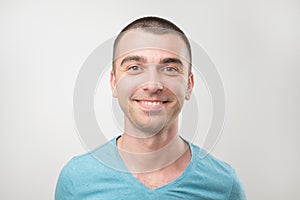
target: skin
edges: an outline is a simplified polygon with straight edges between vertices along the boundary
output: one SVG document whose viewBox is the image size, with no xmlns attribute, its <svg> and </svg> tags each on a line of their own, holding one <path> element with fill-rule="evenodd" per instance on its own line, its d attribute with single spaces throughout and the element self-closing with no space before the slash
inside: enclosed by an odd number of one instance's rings
<svg viewBox="0 0 300 200">
<path fill-rule="evenodd" d="M 121 107 L 124 113 L 124 135 L 117 140 L 117 145 L 119 153 L 125 164 L 135 177 L 146 186 L 152 189 L 165 185 L 178 177 L 184 170 L 190 161 L 191 155 L 188 145 L 178 136 L 178 116 L 183 106 L 185 100 L 189 100 L 194 84 L 193 74 L 189 70 L 189 61 L 188 52 L 185 43 L 178 35 L 171 33 L 160 35 L 147 32 L 140 30 L 131 30 L 123 35 L 119 42 L 116 50 L 115 63 L 115 69 L 111 73 L 110 82 L 114 98 L 118 98 Z"/>
</svg>

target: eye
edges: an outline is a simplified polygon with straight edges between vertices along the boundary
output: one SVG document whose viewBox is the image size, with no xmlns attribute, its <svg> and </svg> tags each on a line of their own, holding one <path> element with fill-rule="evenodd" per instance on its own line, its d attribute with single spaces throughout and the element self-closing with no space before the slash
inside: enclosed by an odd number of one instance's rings
<svg viewBox="0 0 300 200">
<path fill-rule="evenodd" d="M 126 69 L 128 74 L 134 75 L 142 73 L 144 69 L 141 65 L 133 64 L 131 65 L 129 65 Z"/>
<path fill-rule="evenodd" d="M 136 71 L 141 70 L 141 67 L 136 65 L 132 65 L 134 66 L 129 66 L 128 69 L 130 71 Z"/>
<path fill-rule="evenodd" d="M 178 68 L 171 66 L 166 66 L 161 69 L 162 71 L 163 72 L 169 75 L 175 75 L 179 72 Z"/>
<path fill-rule="evenodd" d="M 169 72 L 174 72 L 178 71 L 176 68 L 168 66 L 167 67 L 166 65 L 165 70 Z"/>
</svg>

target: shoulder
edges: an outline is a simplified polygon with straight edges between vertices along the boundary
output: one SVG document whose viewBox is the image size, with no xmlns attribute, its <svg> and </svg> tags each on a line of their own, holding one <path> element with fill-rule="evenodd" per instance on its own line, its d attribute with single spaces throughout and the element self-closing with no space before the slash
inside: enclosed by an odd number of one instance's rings
<svg viewBox="0 0 300 200">
<path fill-rule="evenodd" d="M 108 147 L 112 146 L 110 141 L 106 143 L 106 144 L 102 145 L 94 150 L 80 155 L 75 156 L 68 161 L 62 169 L 60 173 L 58 182 L 76 182 L 88 176 L 85 175 L 91 175 L 94 173 L 98 173 L 99 171 L 104 172 L 106 171 L 104 170 L 110 170 L 106 166 L 104 162 L 101 161 L 104 160 L 103 156 L 108 156 L 112 154 L 112 150 L 110 148 L 108 151 Z"/>
<path fill-rule="evenodd" d="M 67 177 L 70 179 L 77 181 L 84 181 L 88 177 L 94 177 L 101 178 L 113 173 L 116 171 L 125 171 L 126 167 L 123 164 L 118 154 L 116 146 L 116 138 L 115 138 L 87 153 L 73 157 L 63 168 L 60 176 Z"/>
<path fill-rule="evenodd" d="M 199 147 L 195 145 L 191 144 L 190 146 L 192 152 L 194 169 L 197 173 L 201 175 L 202 179 L 204 179 L 207 184 L 213 187 L 217 187 L 215 189 L 222 191 L 228 194 L 229 199 L 242 200 L 246 199 L 244 189 L 240 180 L 235 170 L 231 165 L 226 162 L 219 159 L 203 150 Z"/>
<path fill-rule="evenodd" d="M 57 184 L 57 189 L 61 187 L 70 190 L 88 176 L 85 176 L 90 173 L 93 173 L 95 168 L 102 168 L 100 163 L 89 153 L 84 153 L 86 154 L 79 155 L 74 157 L 70 160 L 67 163 L 62 169 L 59 176 Z"/>
<path fill-rule="evenodd" d="M 224 161 L 221 160 L 212 155 L 201 148 L 200 147 L 193 144 L 190 144 L 191 149 L 194 162 L 195 162 L 197 167 L 206 168 L 206 169 L 210 169 L 211 172 L 215 171 L 219 173 L 229 174 L 229 175 L 233 173 L 234 171 L 233 167 L 229 164 Z"/>
<path fill-rule="evenodd" d="M 74 157 L 70 160 L 66 164 L 61 171 L 56 185 L 55 196 L 55 200 L 78 199 L 84 196 L 88 193 L 93 192 L 94 187 L 93 189 L 92 185 L 97 185 L 98 183 L 102 183 L 106 180 L 111 177 L 111 174 L 116 174 L 114 168 L 108 166 L 108 164 L 104 162 L 108 157 L 112 163 L 113 158 L 112 146 L 110 142 L 105 144 L 90 152 L 80 155 Z"/>
<path fill-rule="evenodd" d="M 67 162 L 67 163 L 63 168 L 61 172 L 61 175 L 66 175 L 70 176 L 76 174 L 76 173 L 80 173 L 86 170 L 95 165 L 100 165 L 100 163 L 93 157 L 91 153 L 86 153 L 81 155 L 75 156 Z"/>
<path fill-rule="evenodd" d="M 82 175 L 94 173 L 98 173 L 99 171 L 104 172 L 111 169 L 109 166 L 113 164 L 110 163 L 115 163 L 118 158 L 116 153 L 115 145 L 113 140 L 110 141 L 102 145 L 90 152 L 85 153 L 77 156 L 74 156 L 63 168 L 61 172 L 62 175 L 73 177 L 79 177 Z"/>
</svg>

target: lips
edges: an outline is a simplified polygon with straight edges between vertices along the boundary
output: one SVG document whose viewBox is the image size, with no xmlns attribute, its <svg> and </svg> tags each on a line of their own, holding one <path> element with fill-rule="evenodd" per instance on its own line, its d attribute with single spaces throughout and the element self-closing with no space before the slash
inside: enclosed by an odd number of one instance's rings
<svg viewBox="0 0 300 200">
<path fill-rule="evenodd" d="M 147 101 L 143 100 L 138 102 L 141 102 L 139 103 L 150 106 L 154 106 L 159 105 L 163 103 L 162 101 Z"/>
<path fill-rule="evenodd" d="M 145 99 L 134 99 L 135 102 L 144 110 L 158 110 L 164 108 L 165 106 L 169 101 L 161 100 Z"/>
</svg>

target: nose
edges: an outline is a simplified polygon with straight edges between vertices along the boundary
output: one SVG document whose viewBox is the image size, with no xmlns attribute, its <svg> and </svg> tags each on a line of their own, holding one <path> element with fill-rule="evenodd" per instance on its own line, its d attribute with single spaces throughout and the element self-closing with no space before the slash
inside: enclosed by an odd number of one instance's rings
<svg viewBox="0 0 300 200">
<path fill-rule="evenodd" d="M 151 93 L 156 93 L 163 90 L 163 84 L 160 82 L 147 82 L 143 84 L 141 88 L 146 91 L 153 92 Z"/>
<path fill-rule="evenodd" d="M 155 69 L 151 68 L 153 69 L 148 71 L 150 72 L 146 75 L 148 76 L 147 79 L 148 81 L 144 83 L 141 87 L 144 90 L 151 91 L 149 92 L 155 93 L 160 91 L 163 90 L 164 87 L 160 79 L 159 73 Z"/>
</svg>

